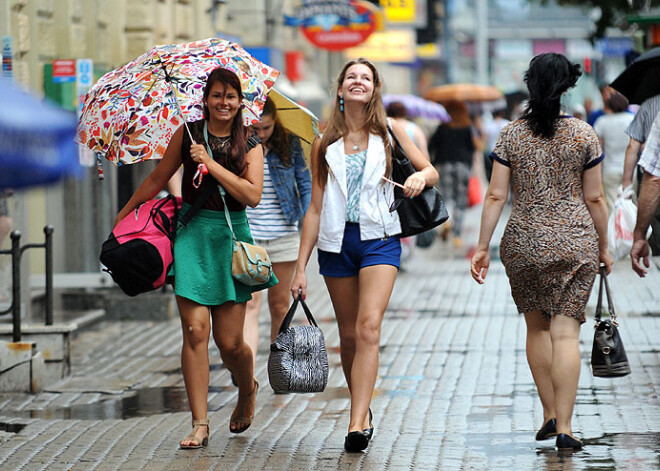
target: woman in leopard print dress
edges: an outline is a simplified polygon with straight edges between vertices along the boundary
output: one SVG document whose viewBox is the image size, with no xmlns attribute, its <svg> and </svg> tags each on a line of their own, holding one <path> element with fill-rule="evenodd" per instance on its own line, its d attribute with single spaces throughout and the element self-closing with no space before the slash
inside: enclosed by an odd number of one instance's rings
<svg viewBox="0 0 660 471">
<path fill-rule="evenodd" d="M 484 204 L 478 246 L 471 265 L 471 272 L 476 281 L 483 284 L 489 265 L 489 243 L 507 197 L 510 181 L 513 192 L 513 209 L 501 243 L 501 256 L 518 310 L 524 314 L 527 326 L 527 358 L 543 405 L 544 422 L 536 437 L 541 440 L 557 435 L 557 448 L 580 448 L 583 444 L 572 436 L 571 422 L 580 372 L 579 327 L 585 320 L 585 308 L 601 261 L 609 272 L 613 260 L 607 251 L 607 211 L 601 177 L 601 163 L 603 156 L 597 135 L 589 125 L 575 118 L 560 115 L 560 98 L 565 91 L 575 85 L 580 74 L 580 68 L 559 54 L 549 53 L 533 57 L 525 77 L 530 94 L 529 104 L 523 116 L 503 129 L 491 157 L 494 162 L 492 178 Z"/>
</svg>

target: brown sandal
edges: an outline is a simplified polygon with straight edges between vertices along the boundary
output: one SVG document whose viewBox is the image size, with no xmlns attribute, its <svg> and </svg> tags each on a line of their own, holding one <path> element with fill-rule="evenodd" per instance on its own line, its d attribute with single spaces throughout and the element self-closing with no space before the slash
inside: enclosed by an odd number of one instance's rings
<svg viewBox="0 0 660 471">
<path fill-rule="evenodd" d="M 236 414 L 236 408 L 230 420 L 230 432 L 238 434 L 243 432 L 247 430 L 251 425 L 254 418 L 254 411 L 249 418 L 247 417 L 238 417 L 234 414 Z M 246 395 L 241 395 L 239 392 L 237 406 L 238 409 L 238 403 L 243 399 L 248 400 L 257 393 L 259 386 L 258 380 L 254 379 L 254 386 L 251 392 Z M 232 429 L 232 423 L 235 423 L 240 420 L 243 421 L 246 419 L 249 419 L 249 423 L 240 428 L 236 429 Z"/>
<path fill-rule="evenodd" d="M 209 436 L 209 423 L 208 419 L 201 419 L 199 420 L 192 420 L 192 424 L 193 428 L 191 432 L 181 441 L 184 442 L 193 442 L 196 444 L 188 445 L 184 445 L 180 443 L 180 449 L 197 449 L 208 446 Z M 200 443 L 198 437 L 197 439 L 196 434 L 200 427 L 205 426 L 207 429 L 207 433 Z"/>
</svg>

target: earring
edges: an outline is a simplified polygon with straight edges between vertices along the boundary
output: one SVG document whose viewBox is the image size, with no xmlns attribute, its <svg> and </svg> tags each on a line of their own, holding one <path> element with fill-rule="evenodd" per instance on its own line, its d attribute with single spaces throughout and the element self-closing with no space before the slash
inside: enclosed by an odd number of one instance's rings
<svg viewBox="0 0 660 471">
<path fill-rule="evenodd" d="M 344 113 L 344 103 L 343 96 L 339 96 L 339 108 L 340 112 Z"/>
</svg>

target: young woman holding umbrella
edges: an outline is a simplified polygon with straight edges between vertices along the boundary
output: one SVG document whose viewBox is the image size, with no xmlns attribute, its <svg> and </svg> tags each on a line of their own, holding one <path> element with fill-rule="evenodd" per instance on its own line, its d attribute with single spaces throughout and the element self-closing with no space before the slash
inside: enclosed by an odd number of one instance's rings
<svg viewBox="0 0 660 471">
<path fill-rule="evenodd" d="M 252 126 L 266 152 L 264 167 L 264 183 L 261 201 L 257 207 L 248 209 L 247 214 L 251 232 L 257 243 L 266 249 L 273 264 L 273 270 L 280 283 L 268 289 L 268 302 L 271 320 L 271 329 L 270 342 L 274 341 L 289 307 L 289 287 L 293 276 L 300 243 L 298 225 L 304 216 L 311 201 L 311 179 L 299 138 L 289 133 L 280 120 L 277 107 L 272 99 L 268 98 L 264 106 L 260 122 Z M 261 293 L 255 293 L 247 305 L 244 336 L 256 357 L 259 338 L 258 321 L 262 298 Z"/>
<path fill-rule="evenodd" d="M 342 367 L 351 395 L 350 420 L 344 446 L 347 451 L 356 452 L 366 449 L 373 434 L 372 414 L 369 408 L 377 375 L 381 323 L 389 300 L 400 263 L 401 247 L 396 235 L 402 231 L 397 213 L 388 211 L 394 199 L 393 187 L 384 180 L 390 176 L 392 165 L 390 138 L 381 94 L 382 82 L 375 66 L 364 58 L 347 62 L 337 80 L 337 99 L 322 138 L 315 141 L 312 150 L 312 201 L 304 221 L 299 255 L 291 290 L 295 299 L 301 289 L 305 298 L 307 287 L 305 270 L 315 243 L 318 248 L 319 265 L 332 301 L 339 328 Z M 438 178 L 437 172 L 412 142 L 401 125 L 392 120 L 390 126 L 417 171 L 406 180 L 404 194 L 408 197 L 418 196 L 424 188 L 435 184 Z"/>
<path fill-rule="evenodd" d="M 254 378 L 252 352 L 242 336 L 246 305 L 252 292 L 270 287 L 278 281 L 273 276 L 267 285 L 247 286 L 233 280 L 231 273 L 232 235 L 225 219 L 223 199 L 215 190 L 185 229 L 178 230 L 174 245 L 174 290 L 181 319 L 183 338 L 181 359 L 183 375 L 192 414 L 193 431 L 179 443 L 182 448 L 198 448 L 207 445 L 209 436 L 207 409 L 209 378 L 208 342 L 211 329 L 224 363 L 239 384 L 238 401 L 230 419 L 230 431 L 235 434 L 245 431 L 252 423 L 258 384 Z M 194 143 L 182 125 L 175 133 L 161 162 L 144 181 L 116 218 L 115 225 L 142 202 L 154 197 L 182 165 L 184 169 L 182 191 L 185 212 L 207 186 L 221 184 L 227 192 L 225 198 L 236 238 L 252 243 L 245 213 L 245 206 L 255 207 L 260 202 L 263 180 L 263 153 L 260 145 L 248 150 L 248 131 L 241 119 L 242 97 L 241 83 L 235 72 L 217 67 L 208 77 L 203 96 L 205 118 L 188 124 Z M 193 180 L 200 164 L 204 164 L 209 171 L 200 184 Z M 207 154 L 206 138 L 213 154 Z"/>
</svg>

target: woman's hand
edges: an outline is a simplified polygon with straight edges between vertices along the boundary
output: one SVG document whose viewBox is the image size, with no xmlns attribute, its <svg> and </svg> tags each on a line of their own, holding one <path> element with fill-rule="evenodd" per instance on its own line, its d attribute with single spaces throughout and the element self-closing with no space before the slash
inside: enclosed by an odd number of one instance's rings
<svg viewBox="0 0 660 471">
<path fill-rule="evenodd" d="M 307 299 L 306 298 L 306 290 L 307 282 L 305 272 L 296 270 L 296 272 L 291 285 L 291 292 L 294 299 L 298 298 L 299 292 L 301 295 L 303 300 Z"/>
<path fill-rule="evenodd" d="M 490 263 L 490 256 L 487 250 L 477 250 L 472 258 L 471 263 L 471 275 L 479 284 L 483 284 L 485 280 L 486 276 Z"/>
<path fill-rule="evenodd" d="M 200 144 L 192 144 L 190 148 L 190 154 L 193 160 L 199 164 L 202 163 L 208 166 L 208 165 L 212 160 L 208 154 L 204 145 Z"/>
<path fill-rule="evenodd" d="M 600 263 L 604 264 L 608 275 L 611 273 L 611 268 L 613 263 L 613 259 L 607 249 L 600 251 L 599 256 Z"/>
<path fill-rule="evenodd" d="M 426 185 L 426 180 L 423 175 L 419 172 L 415 172 L 407 178 L 404 184 L 404 195 L 409 198 L 412 198 L 419 195 L 425 189 Z"/>
</svg>

